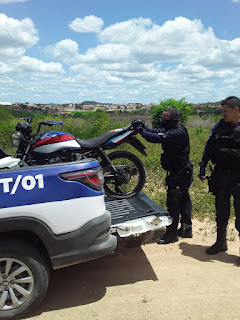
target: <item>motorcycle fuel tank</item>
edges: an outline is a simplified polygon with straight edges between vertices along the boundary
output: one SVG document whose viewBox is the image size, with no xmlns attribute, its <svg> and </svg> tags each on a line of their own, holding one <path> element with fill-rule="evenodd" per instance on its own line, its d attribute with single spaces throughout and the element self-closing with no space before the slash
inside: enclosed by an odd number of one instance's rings
<svg viewBox="0 0 240 320">
<path fill-rule="evenodd" d="M 74 136 L 66 132 L 60 131 L 44 131 L 46 132 L 40 134 L 38 138 L 32 146 L 31 150 L 36 153 L 40 153 L 49 154 L 56 152 L 60 150 L 68 150 L 79 149 L 81 148 Z"/>
</svg>

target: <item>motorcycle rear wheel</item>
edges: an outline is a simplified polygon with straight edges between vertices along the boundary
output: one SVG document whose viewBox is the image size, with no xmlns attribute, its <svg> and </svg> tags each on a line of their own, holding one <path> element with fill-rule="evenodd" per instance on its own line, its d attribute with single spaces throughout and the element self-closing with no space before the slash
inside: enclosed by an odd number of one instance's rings
<svg viewBox="0 0 240 320">
<path fill-rule="evenodd" d="M 140 159 L 135 155 L 127 151 L 116 151 L 107 155 L 116 171 L 115 173 L 106 161 L 100 162 L 104 172 L 104 178 L 105 180 L 104 185 L 105 193 L 110 196 L 116 199 L 123 199 L 132 197 L 138 194 L 142 189 L 145 183 L 146 176 L 144 167 Z"/>
</svg>

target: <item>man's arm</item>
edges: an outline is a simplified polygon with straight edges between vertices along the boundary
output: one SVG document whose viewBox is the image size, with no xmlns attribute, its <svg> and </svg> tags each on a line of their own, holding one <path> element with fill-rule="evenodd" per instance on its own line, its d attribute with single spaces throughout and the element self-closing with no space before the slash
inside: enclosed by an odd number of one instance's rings
<svg viewBox="0 0 240 320">
<path fill-rule="evenodd" d="M 215 133 L 216 129 L 218 126 L 218 124 L 212 128 L 208 139 L 203 153 L 201 164 L 202 166 L 206 167 L 209 160 L 211 159 L 212 151 L 214 149 L 215 139 Z"/>
<path fill-rule="evenodd" d="M 161 143 L 163 142 L 165 138 L 165 134 L 159 130 L 159 133 L 157 129 L 157 132 L 153 131 L 155 130 L 149 130 L 145 127 L 139 127 L 135 129 L 149 142 L 154 143 Z"/>
<path fill-rule="evenodd" d="M 154 133 L 158 133 L 156 134 L 161 133 L 165 132 L 163 131 L 165 130 L 161 128 L 161 129 L 150 128 L 146 126 L 143 127 L 148 131 Z"/>
<path fill-rule="evenodd" d="M 211 130 L 209 137 L 205 146 L 205 148 L 202 156 L 202 160 L 199 164 L 200 166 L 199 178 L 202 180 L 206 179 L 205 178 L 205 169 L 207 165 L 209 160 L 211 159 L 212 151 L 214 147 L 215 139 L 215 131 L 218 126 L 218 124 L 216 124 Z"/>
<path fill-rule="evenodd" d="M 144 122 L 139 119 L 132 121 L 132 125 L 135 129 L 137 131 L 149 142 L 154 143 L 162 143 L 164 139 L 165 135 L 163 132 L 163 129 L 151 129 L 146 126 L 145 126 Z"/>
<path fill-rule="evenodd" d="M 175 128 L 170 130 L 164 131 L 156 129 L 158 131 L 149 131 L 142 127 L 138 127 L 140 128 L 136 129 L 148 142 L 155 143 L 163 143 L 163 142 L 169 145 L 180 146 L 185 146 L 187 143 L 187 137 L 185 133 L 177 128 Z"/>
</svg>

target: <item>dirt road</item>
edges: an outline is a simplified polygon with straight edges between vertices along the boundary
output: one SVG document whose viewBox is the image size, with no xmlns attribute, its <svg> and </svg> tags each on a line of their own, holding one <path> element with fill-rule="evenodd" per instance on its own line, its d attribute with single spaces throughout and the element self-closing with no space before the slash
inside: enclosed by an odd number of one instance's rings
<svg viewBox="0 0 240 320">
<path fill-rule="evenodd" d="M 154 234 L 149 234 L 145 245 L 130 248 L 126 247 L 127 242 L 120 239 L 118 246 L 114 255 L 109 256 L 79 265 L 52 272 L 51 281 L 47 296 L 38 310 L 30 319 L 47 320 L 71 320 L 75 319 L 88 320 L 137 320 L 150 319 L 155 320 L 170 319 L 207 319 L 212 320 L 225 319 L 240 320 L 240 272 L 239 239 L 232 227 L 229 231 L 228 251 L 214 256 L 205 255 L 205 249 L 215 241 L 214 224 L 211 225 L 194 220 L 194 239 L 181 239 L 177 243 L 166 245 L 157 245 L 154 238 Z"/>
</svg>

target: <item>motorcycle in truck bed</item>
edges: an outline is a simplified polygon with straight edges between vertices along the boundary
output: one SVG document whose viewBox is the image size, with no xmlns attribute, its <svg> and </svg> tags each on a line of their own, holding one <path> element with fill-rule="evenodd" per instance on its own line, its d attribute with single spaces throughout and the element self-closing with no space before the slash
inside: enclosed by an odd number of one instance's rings
<svg viewBox="0 0 240 320">
<path fill-rule="evenodd" d="M 115 200 L 104 196 L 103 183 L 103 172 L 97 160 L 88 158 L 80 161 L 48 165 L 26 166 L 21 167 L 13 157 L 6 157 L 0 158 L 0 319 L 21 319 L 34 311 L 42 301 L 47 291 L 51 269 L 57 269 L 103 256 L 112 252 L 117 244 L 117 239 L 112 233 L 117 233 L 122 237 L 141 233 L 171 224 L 171 219 L 166 211 L 153 202 L 142 192 L 132 198 Z"/>
</svg>

